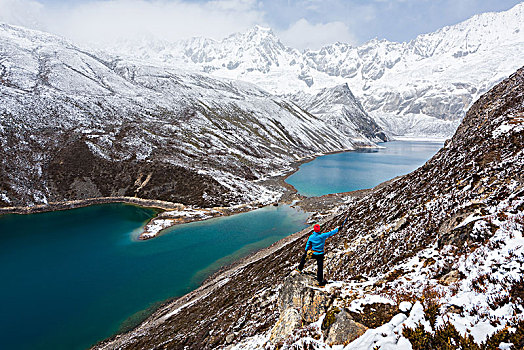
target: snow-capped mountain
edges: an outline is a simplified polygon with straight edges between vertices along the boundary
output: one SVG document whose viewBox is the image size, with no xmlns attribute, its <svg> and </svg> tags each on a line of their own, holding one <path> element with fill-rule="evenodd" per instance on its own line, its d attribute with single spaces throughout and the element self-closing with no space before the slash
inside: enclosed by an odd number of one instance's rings
<svg viewBox="0 0 524 350">
<path fill-rule="evenodd" d="M 276 97 L 252 84 L 183 71 L 168 65 L 156 65 L 91 53 L 55 36 L 41 32 L 0 24 L 0 194 L 0 206 L 10 206 L 99 197 L 133 196 L 205 206 L 273 200 L 276 193 L 254 181 L 289 169 L 289 165 L 298 159 L 318 153 L 350 149 L 384 139 L 379 129 L 362 109 L 352 109 L 353 126 L 333 127 L 333 123 L 306 111 L 285 98 Z M 347 89 L 345 102 L 350 107 L 358 103 Z"/>
<path fill-rule="evenodd" d="M 308 50 L 301 52 L 283 45 L 271 30 L 257 26 L 245 33 L 235 34 L 221 41 L 199 38 L 172 43 L 151 43 L 142 45 L 138 50 L 132 45 L 126 50 L 124 45 L 113 48 L 123 54 L 178 65 L 224 77 L 249 81 L 273 93 L 284 94 L 302 91 L 315 94 L 321 89 L 347 83 L 369 113 L 383 127 L 395 135 L 430 135 L 444 137 L 451 135 L 468 108 L 477 97 L 522 65 L 524 54 L 524 2 L 507 11 L 477 15 L 459 24 L 442 28 L 432 33 L 421 35 L 409 42 L 399 43 L 375 39 L 357 47 L 341 43 L 336 43 L 315 51 Z"/>
</svg>

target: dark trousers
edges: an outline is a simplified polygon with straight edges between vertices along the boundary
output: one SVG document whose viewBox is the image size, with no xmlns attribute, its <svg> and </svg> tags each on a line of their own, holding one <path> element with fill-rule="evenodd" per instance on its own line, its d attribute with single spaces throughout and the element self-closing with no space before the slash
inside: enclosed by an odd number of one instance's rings
<svg viewBox="0 0 524 350">
<path fill-rule="evenodd" d="M 313 254 L 311 259 L 315 259 L 317 262 L 317 280 L 319 283 L 323 282 L 323 270 L 324 254 Z M 306 262 L 307 252 L 302 255 L 300 263 L 298 267 L 299 270 L 302 271 L 304 267 Z"/>
</svg>

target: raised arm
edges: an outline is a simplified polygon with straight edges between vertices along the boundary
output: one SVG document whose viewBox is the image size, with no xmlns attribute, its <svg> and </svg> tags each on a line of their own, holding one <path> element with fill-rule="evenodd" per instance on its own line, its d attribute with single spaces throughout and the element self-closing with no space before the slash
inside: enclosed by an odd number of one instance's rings
<svg viewBox="0 0 524 350">
<path fill-rule="evenodd" d="M 337 228 L 334 229 L 334 230 L 327 232 L 323 234 L 326 238 L 328 238 L 336 234 L 339 230 L 338 226 Z"/>
</svg>

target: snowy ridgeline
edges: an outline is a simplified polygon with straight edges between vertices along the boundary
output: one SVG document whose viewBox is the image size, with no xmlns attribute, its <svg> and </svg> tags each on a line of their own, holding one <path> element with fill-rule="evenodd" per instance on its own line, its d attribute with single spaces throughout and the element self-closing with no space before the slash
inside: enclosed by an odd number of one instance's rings
<svg viewBox="0 0 524 350">
<path fill-rule="evenodd" d="M 105 51 L 81 49 L 57 36 L 0 24 L 0 117 L 1 167 L 0 206 L 25 205 L 104 196 L 136 196 L 203 206 L 228 205 L 258 201 L 271 202 L 282 193 L 278 188 L 268 188 L 253 180 L 266 179 L 271 173 L 289 170 L 289 163 L 315 154 L 349 149 L 387 139 L 387 134 L 407 137 L 446 138 L 453 133 L 468 106 L 481 94 L 521 64 L 515 57 L 524 57 L 523 3 L 506 12 L 478 15 L 462 23 L 420 36 L 407 44 L 373 40 L 358 47 L 337 43 L 316 51 L 301 52 L 285 46 L 267 29 L 256 27 L 246 33 L 232 35 L 220 42 L 199 38 L 174 43 L 156 42 L 137 47 L 132 42 Z M 182 181 L 171 182 L 166 192 L 165 173 L 176 174 Z M 112 180 L 107 185 L 99 183 L 102 172 Z M 75 173 L 64 177 L 63 172 Z"/>
<path fill-rule="evenodd" d="M 385 130 L 397 135 L 447 137 L 452 135 L 469 106 L 482 94 L 521 66 L 524 55 L 524 4 L 520 4 L 505 12 L 477 15 L 461 23 L 440 29 L 435 32 L 421 35 L 409 42 L 399 43 L 374 39 L 357 47 L 342 43 L 335 43 L 316 51 L 308 50 L 303 52 L 283 45 L 271 30 L 257 26 L 248 32 L 235 34 L 219 42 L 204 38 L 195 38 L 174 43 L 166 42 L 143 42 L 137 50 L 136 43 L 119 43 L 118 47 L 109 48 L 113 52 L 119 52 L 124 56 L 136 57 L 203 72 L 218 76 L 249 81 L 275 94 L 291 94 L 299 92 L 315 94 L 321 89 L 347 83 L 369 113 Z"/>
<path fill-rule="evenodd" d="M 250 83 L 213 77 L 199 73 L 193 73 L 164 64 L 117 58 L 85 51 L 64 40 L 49 34 L 0 24 L 0 118 L 1 168 L 0 205 L 20 205 L 105 196 L 136 196 L 206 206 L 234 204 L 256 201 L 270 202 L 279 196 L 279 190 L 270 190 L 252 181 L 263 179 L 276 172 L 289 171 L 289 163 L 320 153 L 353 149 L 359 146 L 369 146 L 386 139 L 384 133 L 365 112 L 346 86 L 332 88 L 323 93 L 336 95 L 338 100 L 335 110 L 314 114 L 287 98 L 276 97 Z M 165 187 L 165 172 L 180 179 Z M 107 186 L 99 183 L 104 175 L 111 180 Z M 176 186 L 184 186 L 186 193 L 182 195 Z"/>
</svg>

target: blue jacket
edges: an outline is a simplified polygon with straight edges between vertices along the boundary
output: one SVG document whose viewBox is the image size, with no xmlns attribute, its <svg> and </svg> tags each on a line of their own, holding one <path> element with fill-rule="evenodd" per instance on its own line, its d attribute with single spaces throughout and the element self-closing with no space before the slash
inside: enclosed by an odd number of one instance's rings
<svg viewBox="0 0 524 350">
<path fill-rule="evenodd" d="M 309 236 L 305 249 L 307 251 L 310 249 L 314 251 L 313 254 L 317 255 L 324 254 L 324 246 L 326 239 L 334 235 L 339 231 L 338 227 L 333 230 L 329 232 L 321 233 L 317 233 L 315 232 Z"/>
</svg>

